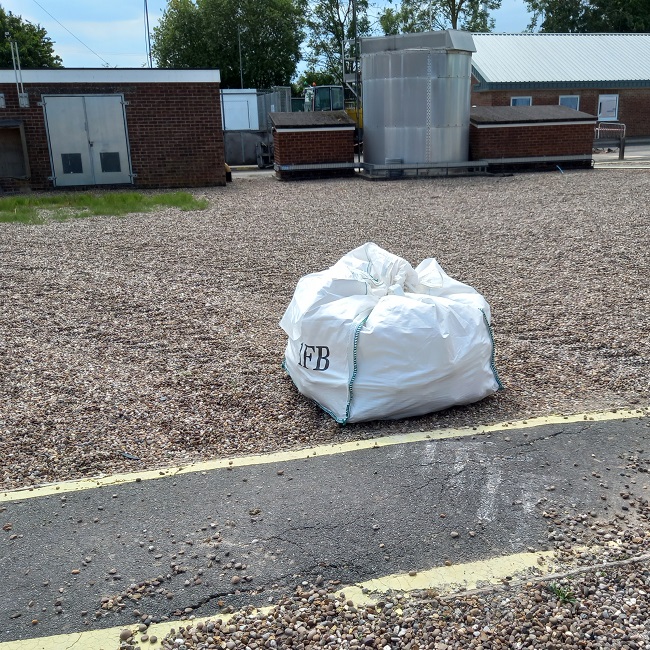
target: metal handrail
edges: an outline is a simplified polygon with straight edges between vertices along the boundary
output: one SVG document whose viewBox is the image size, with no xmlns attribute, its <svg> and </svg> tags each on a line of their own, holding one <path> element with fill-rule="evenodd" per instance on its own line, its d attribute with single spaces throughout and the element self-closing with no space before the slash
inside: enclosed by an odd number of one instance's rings
<svg viewBox="0 0 650 650">
<path fill-rule="evenodd" d="M 600 139 L 603 132 L 607 134 L 603 137 L 614 138 L 625 138 L 626 130 L 626 125 L 618 122 L 597 122 L 595 129 L 595 138 Z"/>
<path fill-rule="evenodd" d="M 597 142 L 600 140 L 609 141 L 607 140 L 614 141 L 617 143 L 619 150 L 619 160 L 624 160 L 626 137 L 626 128 L 625 124 L 618 122 L 597 122 L 595 129 L 595 137 L 594 141 Z"/>
</svg>

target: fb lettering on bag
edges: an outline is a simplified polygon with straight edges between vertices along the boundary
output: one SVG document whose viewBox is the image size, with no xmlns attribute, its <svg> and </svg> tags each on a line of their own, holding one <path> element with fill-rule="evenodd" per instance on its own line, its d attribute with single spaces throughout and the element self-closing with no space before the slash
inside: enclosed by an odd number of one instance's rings
<svg viewBox="0 0 650 650">
<path fill-rule="evenodd" d="M 328 346 L 320 346 L 306 345 L 305 343 L 301 343 L 298 365 L 306 369 L 318 371 L 326 371 L 329 367 L 329 359 L 330 351 Z"/>
</svg>

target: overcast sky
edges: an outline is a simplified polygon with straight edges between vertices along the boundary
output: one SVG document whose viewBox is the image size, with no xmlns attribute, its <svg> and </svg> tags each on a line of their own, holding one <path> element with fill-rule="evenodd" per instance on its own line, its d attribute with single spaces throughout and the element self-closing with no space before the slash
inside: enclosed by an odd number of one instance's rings
<svg viewBox="0 0 650 650">
<path fill-rule="evenodd" d="M 54 43 L 54 50 L 62 59 L 65 67 L 141 67 L 147 65 L 144 11 L 144 0 L 82 0 L 0 0 L 0 6 L 30 22 L 37 24 L 46 29 L 48 35 Z M 496 32 L 520 32 L 527 28 L 528 18 L 523 0 L 503 0 L 501 9 L 493 14 L 496 20 Z M 149 20 L 151 31 L 160 18 L 166 5 L 165 0 L 147 0 Z M 382 0 L 375 0 L 374 4 L 379 4 Z"/>
</svg>

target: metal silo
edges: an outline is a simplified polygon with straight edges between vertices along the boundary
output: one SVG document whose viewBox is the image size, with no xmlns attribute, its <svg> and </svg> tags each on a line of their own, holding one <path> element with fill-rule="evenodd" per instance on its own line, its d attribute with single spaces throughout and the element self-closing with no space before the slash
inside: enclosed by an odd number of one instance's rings
<svg viewBox="0 0 650 650">
<path fill-rule="evenodd" d="M 419 165 L 466 162 L 468 158 L 471 79 L 471 53 L 475 51 L 471 33 L 454 30 L 361 39 L 361 50 L 363 94 L 364 162 L 376 166 L 398 163 Z"/>
</svg>

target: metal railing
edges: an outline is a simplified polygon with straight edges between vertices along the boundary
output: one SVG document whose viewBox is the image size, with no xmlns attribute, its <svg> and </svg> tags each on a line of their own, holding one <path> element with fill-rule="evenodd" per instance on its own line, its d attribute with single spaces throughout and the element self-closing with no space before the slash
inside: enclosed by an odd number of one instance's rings
<svg viewBox="0 0 650 650">
<path fill-rule="evenodd" d="M 597 122 L 594 131 L 594 148 L 614 147 L 618 147 L 619 151 L 619 160 L 624 160 L 626 135 L 626 128 L 625 124 L 617 122 Z"/>
<path fill-rule="evenodd" d="M 626 127 L 625 124 L 614 122 L 597 122 L 595 129 L 595 140 L 604 139 L 616 139 L 625 138 Z"/>
</svg>

